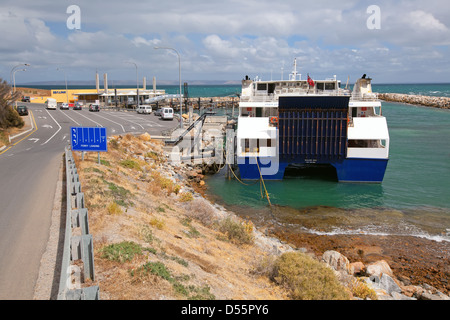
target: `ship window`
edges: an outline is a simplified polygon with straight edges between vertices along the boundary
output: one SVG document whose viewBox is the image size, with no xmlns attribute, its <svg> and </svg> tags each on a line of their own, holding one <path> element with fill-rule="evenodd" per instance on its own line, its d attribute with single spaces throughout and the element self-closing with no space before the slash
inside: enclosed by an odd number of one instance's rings
<svg viewBox="0 0 450 320">
<path fill-rule="evenodd" d="M 275 90 L 275 83 L 270 83 L 268 86 L 268 94 L 273 94 Z"/>
<path fill-rule="evenodd" d="M 386 140 L 348 140 L 348 147 L 351 148 L 385 148 L 386 146 Z"/>
<path fill-rule="evenodd" d="M 317 90 L 324 90 L 324 83 L 318 83 L 316 84 L 317 86 Z"/>
<path fill-rule="evenodd" d="M 267 84 L 265 83 L 258 83 L 257 86 L 257 90 L 259 91 L 263 91 L 267 90 Z"/>
<path fill-rule="evenodd" d="M 334 90 L 336 89 L 335 84 L 336 83 L 326 83 L 325 86 L 325 90 Z"/>
</svg>

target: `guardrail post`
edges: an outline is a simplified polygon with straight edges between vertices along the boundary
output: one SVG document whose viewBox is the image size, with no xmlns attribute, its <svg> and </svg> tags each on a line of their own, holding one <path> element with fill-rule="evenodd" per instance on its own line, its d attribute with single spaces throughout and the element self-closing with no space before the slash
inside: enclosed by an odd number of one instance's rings
<svg viewBox="0 0 450 320">
<path fill-rule="evenodd" d="M 99 286 L 94 286 L 77 289 L 73 289 L 72 279 L 74 269 L 78 269 L 78 265 L 74 265 L 74 262 L 81 259 L 83 264 L 83 273 L 84 279 L 79 279 L 84 281 L 88 279 L 95 280 L 93 240 L 92 235 L 89 234 L 88 211 L 85 207 L 84 193 L 81 192 L 81 186 L 74 159 L 71 150 L 67 147 L 65 151 L 66 177 L 66 195 L 67 207 L 66 222 L 64 246 L 59 287 L 58 300 L 99 300 Z M 81 236 L 73 236 L 72 228 L 81 228 Z"/>
</svg>

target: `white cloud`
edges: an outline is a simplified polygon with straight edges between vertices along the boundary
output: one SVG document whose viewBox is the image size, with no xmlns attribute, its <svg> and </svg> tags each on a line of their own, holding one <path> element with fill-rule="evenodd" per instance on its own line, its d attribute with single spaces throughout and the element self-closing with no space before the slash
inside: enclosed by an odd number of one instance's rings
<svg viewBox="0 0 450 320">
<path fill-rule="evenodd" d="M 136 47 L 147 46 L 153 46 L 157 45 L 161 43 L 161 40 L 157 39 L 154 39 L 148 40 L 140 36 L 133 38 L 132 42 Z"/>
<path fill-rule="evenodd" d="M 450 20 L 450 8 L 445 0 L 428 0 L 426 6 L 421 0 L 378 1 L 382 22 L 380 30 L 368 30 L 366 22 L 369 16 L 366 11 L 371 2 L 351 0 L 344 3 L 330 0 L 302 2 L 290 0 L 280 2 L 261 0 L 240 1 L 236 0 L 211 1 L 197 0 L 140 1 L 136 0 L 100 2 L 78 0 L 76 4 L 81 8 L 81 30 L 67 30 L 66 25 L 68 3 L 55 3 L 50 0 L 29 1 L 19 0 L 3 0 L 0 4 L 0 30 L 8 30 L 0 34 L 0 77 L 9 77 L 9 69 L 17 62 L 26 61 L 36 66 L 36 70 L 53 70 L 55 64 L 65 64 L 73 77 L 90 79 L 95 68 L 115 72 L 115 77 L 132 79 L 132 69 L 123 61 L 136 60 L 140 74 L 168 79 L 177 79 L 176 58 L 173 53 L 153 50 L 153 45 L 175 47 L 182 55 L 182 73 L 184 79 L 241 79 L 244 74 L 279 74 L 282 66 L 286 75 L 295 56 L 304 74 L 308 72 L 317 76 L 339 74 L 346 79 L 347 74 L 378 73 L 387 81 L 395 77 L 401 81 L 398 71 L 408 70 L 439 75 L 441 70 L 449 70 L 450 62 L 447 58 L 450 44 L 450 31 L 447 25 Z M 55 76 L 53 71 L 46 73 L 26 72 L 32 80 L 46 80 Z"/>
</svg>

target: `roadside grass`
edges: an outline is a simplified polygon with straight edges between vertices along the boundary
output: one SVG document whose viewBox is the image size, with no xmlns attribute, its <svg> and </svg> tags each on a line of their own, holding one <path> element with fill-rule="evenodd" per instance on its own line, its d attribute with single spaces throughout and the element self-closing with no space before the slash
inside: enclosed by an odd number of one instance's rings
<svg viewBox="0 0 450 320">
<path fill-rule="evenodd" d="M 166 267 L 164 263 L 157 261 L 159 262 L 148 262 L 144 264 L 137 268 L 131 270 L 130 273 L 131 276 L 136 278 L 137 281 L 141 282 L 149 278 L 150 274 L 161 278 L 169 282 L 172 286 L 174 292 L 190 300 L 215 300 L 215 296 L 210 292 L 210 287 L 207 285 L 200 287 L 193 285 L 187 285 L 182 283 L 183 280 L 189 279 L 189 277 L 175 277 L 170 270 Z"/>
<path fill-rule="evenodd" d="M 129 275 L 132 284 L 140 284 L 150 280 L 151 276 L 160 278 L 171 284 L 173 291 L 178 295 L 191 300 L 215 300 L 215 296 L 211 293 L 208 285 L 199 286 L 184 283 L 192 278 L 188 275 L 184 274 L 177 276 L 161 261 L 148 261 L 136 267 L 129 268 Z M 158 255 L 155 248 L 146 248 L 132 241 L 123 241 L 123 242 L 107 245 L 99 250 L 100 258 L 121 264 L 130 263 L 138 256 L 142 257 L 146 251 L 154 255 Z M 188 262 L 181 258 L 168 255 L 163 251 L 159 256 L 164 260 L 171 260 L 185 267 L 188 267 Z"/>
</svg>

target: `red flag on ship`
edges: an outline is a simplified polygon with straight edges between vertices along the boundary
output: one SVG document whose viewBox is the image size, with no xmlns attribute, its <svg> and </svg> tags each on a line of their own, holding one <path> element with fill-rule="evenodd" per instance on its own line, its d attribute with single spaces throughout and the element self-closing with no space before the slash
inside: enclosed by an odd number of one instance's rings
<svg viewBox="0 0 450 320">
<path fill-rule="evenodd" d="M 310 77 L 308 73 L 308 79 L 307 80 L 309 85 L 313 87 L 314 87 L 315 83 L 314 82 Z"/>
</svg>

